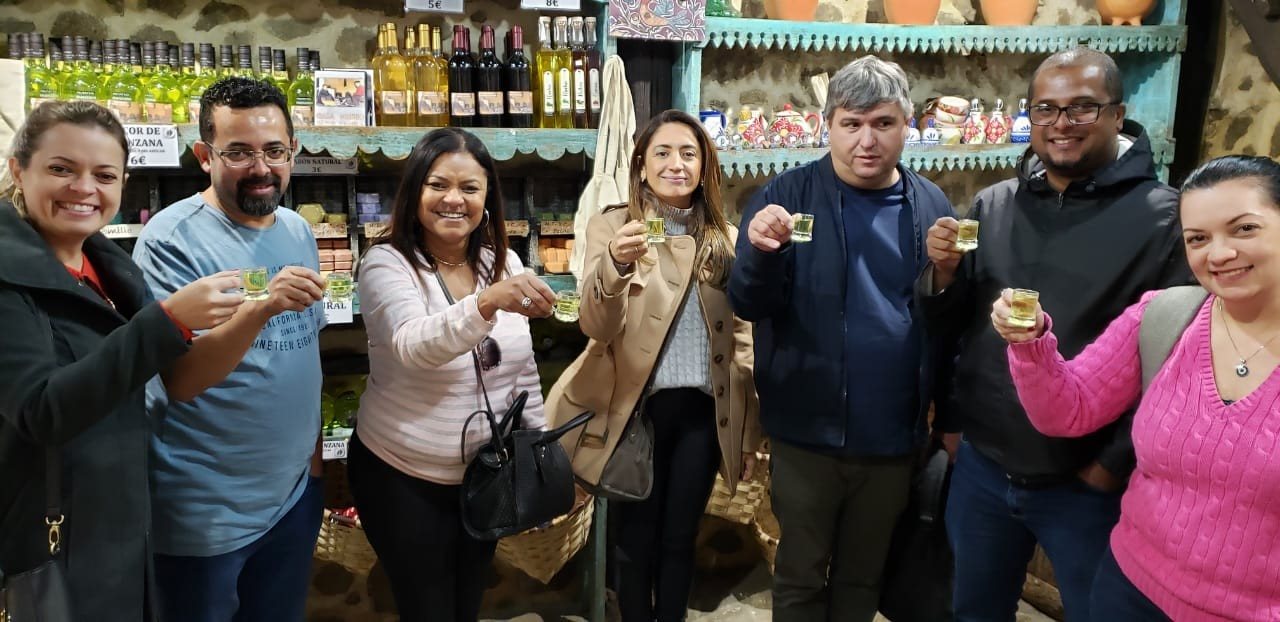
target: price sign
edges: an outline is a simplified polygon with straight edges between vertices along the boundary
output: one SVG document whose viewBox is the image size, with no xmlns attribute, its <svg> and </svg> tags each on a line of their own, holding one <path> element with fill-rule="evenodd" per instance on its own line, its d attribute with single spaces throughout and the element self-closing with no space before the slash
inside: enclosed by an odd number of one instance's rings
<svg viewBox="0 0 1280 622">
<path fill-rule="evenodd" d="M 521 0 L 521 8 L 526 9 L 550 11 L 576 11 L 580 10 L 581 0 Z"/>
<path fill-rule="evenodd" d="M 304 156 L 300 155 L 295 158 L 295 165 L 291 175 L 356 175 L 358 167 L 355 158 L 339 158 L 319 156 Z"/>
<path fill-rule="evenodd" d="M 130 149 L 128 168 L 163 168 L 178 167 L 181 150 L 179 146 L 178 133 L 175 125 L 128 124 L 124 126 Z"/>
<path fill-rule="evenodd" d="M 143 225 L 139 224 L 113 224 L 103 227 L 101 231 L 107 238 L 118 239 L 137 238 L 143 229 Z"/>
<path fill-rule="evenodd" d="M 335 460 L 347 458 L 348 452 L 348 438 L 342 438 L 340 439 L 325 439 L 322 443 L 322 460 Z"/>
<path fill-rule="evenodd" d="M 405 12 L 414 11 L 444 13 L 464 13 L 464 0 L 405 0 Z"/>
<path fill-rule="evenodd" d="M 324 307 L 327 323 L 331 325 L 338 324 L 352 324 L 354 319 L 353 306 L 351 301 L 339 302 L 333 302 L 326 298 L 324 301 Z"/>
</svg>

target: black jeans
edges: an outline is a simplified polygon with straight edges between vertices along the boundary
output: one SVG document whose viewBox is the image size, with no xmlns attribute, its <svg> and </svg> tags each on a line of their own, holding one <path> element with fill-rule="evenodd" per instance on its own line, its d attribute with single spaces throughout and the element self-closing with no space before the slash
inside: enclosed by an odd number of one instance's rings
<svg viewBox="0 0 1280 622">
<path fill-rule="evenodd" d="M 646 402 L 645 411 L 652 421 L 654 432 L 654 484 L 650 497 L 644 501 L 618 504 L 617 539 L 618 601 L 623 622 L 684 621 L 693 579 L 694 550 L 699 523 L 712 488 L 721 457 L 716 432 L 714 399 L 697 389 L 667 389 L 653 394 Z"/>
<path fill-rule="evenodd" d="M 450 622 L 469 622 L 478 619 L 481 598 L 488 581 L 496 543 L 476 540 L 467 534 L 461 522 L 459 486 L 441 485 L 410 476 L 385 463 L 360 442 L 358 432 L 349 441 L 348 478 L 357 509 L 366 534 L 388 577 L 401 619 L 405 622 L 431 621 Z"/>
</svg>

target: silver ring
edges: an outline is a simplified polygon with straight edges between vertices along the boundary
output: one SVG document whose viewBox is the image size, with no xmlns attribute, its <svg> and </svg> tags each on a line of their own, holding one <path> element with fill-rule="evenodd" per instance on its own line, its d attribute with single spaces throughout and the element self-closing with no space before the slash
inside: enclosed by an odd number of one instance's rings
<svg viewBox="0 0 1280 622">
<path fill-rule="evenodd" d="M 532 299 L 527 296 L 521 300 L 520 305 L 522 308 L 527 309 L 532 305 Z"/>
</svg>

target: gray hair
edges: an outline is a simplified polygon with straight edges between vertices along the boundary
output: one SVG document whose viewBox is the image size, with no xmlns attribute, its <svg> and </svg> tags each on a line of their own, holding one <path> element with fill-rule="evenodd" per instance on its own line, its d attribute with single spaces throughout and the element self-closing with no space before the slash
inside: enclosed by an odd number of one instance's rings
<svg viewBox="0 0 1280 622">
<path fill-rule="evenodd" d="M 883 60 L 873 55 L 866 55 L 851 62 L 838 71 L 829 83 L 827 100 L 823 112 L 824 118 L 830 121 L 838 108 L 861 112 L 884 103 L 897 103 L 906 117 L 911 116 L 914 108 L 910 96 L 907 76 L 898 63 Z"/>
</svg>

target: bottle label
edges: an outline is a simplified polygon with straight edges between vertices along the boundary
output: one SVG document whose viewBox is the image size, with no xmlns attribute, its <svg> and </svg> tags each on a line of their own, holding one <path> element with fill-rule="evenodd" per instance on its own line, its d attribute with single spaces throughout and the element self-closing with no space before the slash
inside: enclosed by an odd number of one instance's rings
<svg viewBox="0 0 1280 622">
<path fill-rule="evenodd" d="M 572 86 L 570 70 L 567 68 L 561 68 L 557 77 L 558 99 L 557 110 L 563 113 L 571 112 L 573 103 L 572 98 Z"/>
<path fill-rule="evenodd" d="M 533 93 L 530 91 L 511 91 L 507 93 L 507 108 L 509 113 L 514 115 L 518 114 L 522 114 L 526 115 L 533 114 Z"/>
<path fill-rule="evenodd" d="M 501 115 L 505 112 L 503 91 L 479 91 L 477 94 L 479 114 L 486 116 Z"/>
<path fill-rule="evenodd" d="M 600 78 L 600 73 L 598 69 L 594 68 L 589 70 L 590 110 L 597 113 L 601 109 L 602 102 Z"/>
<path fill-rule="evenodd" d="M 420 115 L 431 115 L 446 114 L 447 110 L 445 100 L 443 93 L 436 91 L 417 91 L 417 97 L 418 109 Z"/>
<path fill-rule="evenodd" d="M 169 103 L 150 102 L 146 102 L 144 107 L 146 120 L 149 123 L 169 124 L 173 122 L 173 112 L 172 107 Z"/>
<path fill-rule="evenodd" d="M 314 108 L 309 104 L 303 105 L 295 105 L 290 108 L 291 115 L 295 126 L 309 126 L 313 125 L 314 115 Z"/>
<path fill-rule="evenodd" d="M 587 108 L 586 75 L 583 70 L 579 69 L 573 71 L 574 84 L 573 86 L 574 104 L 574 110 L 579 113 L 586 112 Z"/>
<path fill-rule="evenodd" d="M 556 102 L 554 74 L 550 70 L 542 72 L 541 88 L 542 92 L 542 111 L 545 116 L 555 116 Z"/>
<path fill-rule="evenodd" d="M 381 114 L 388 115 L 403 115 L 407 113 L 408 94 L 404 91 L 383 91 L 380 96 L 381 108 Z"/>
<path fill-rule="evenodd" d="M 455 116 L 474 116 L 476 113 L 476 106 L 475 93 L 468 92 L 462 93 L 455 92 L 450 94 L 451 100 L 451 113 Z"/>
<path fill-rule="evenodd" d="M 191 122 L 198 122 L 201 107 L 199 98 L 193 98 L 187 102 L 188 117 Z"/>
<path fill-rule="evenodd" d="M 107 103 L 108 109 L 112 111 L 122 124 L 134 124 L 143 122 L 143 111 L 141 105 L 129 99 L 111 99 Z"/>
</svg>

